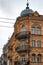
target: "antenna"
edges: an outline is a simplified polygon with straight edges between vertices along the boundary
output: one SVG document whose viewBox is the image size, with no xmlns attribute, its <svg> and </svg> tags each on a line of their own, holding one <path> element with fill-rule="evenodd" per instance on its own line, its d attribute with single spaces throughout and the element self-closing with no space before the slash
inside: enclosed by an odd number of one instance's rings
<svg viewBox="0 0 43 65">
<path fill-rule="evenodd" d="M 29 9 L 28 5 L 29 6 L 28 0 L 27 0 L 27 4 L 25 5 L 27 5 L 26 9 Z"/>
</svg>

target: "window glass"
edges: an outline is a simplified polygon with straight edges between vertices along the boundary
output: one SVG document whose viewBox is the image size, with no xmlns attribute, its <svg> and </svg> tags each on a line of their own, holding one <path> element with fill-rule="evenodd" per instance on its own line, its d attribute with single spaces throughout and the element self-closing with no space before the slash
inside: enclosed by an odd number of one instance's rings
<svg viewBox="0 0 43 65">
<path fill-rule="evenodd" d="M 41 34 L 41 29 L 39 28 L 37 28 L 37 34 Z"/>
<path fill-rule="evenodd" d="M 32 40 L 32 47 L 35 47 L 36 45 L 35 40 Z"/>
<path fill-rule="evenodd" d="M 24 27 L 23 25 L 21 31 L 24 32 L 22 31 L 26 31 L 25 25 Z"/>
<path fill-rule="evenodd" d="M 35 34 L 35 29 L 36 28 L 32 27 L 31 32 L 33 34 Z"/>
<path fill-rule="evenodd" d="M 40 62 L 41 62 L 41 54 L 38 54 L 38 58 L 37 61 Z"/>
<path fill-rule="evenodd" d="M 22 63 L 26 61 L 25 56 L 23 56 L 22 55 L 21 60 Z"/>
<path fill-rule="evenodd" d="M 27 43 L 23 40 L 22 42 L 21 40 L 21 46 L 27 45 L 25 44 Z"/>
<path fill-rule="evenodd" d="M 7 63 L 7 65 L 10 65 L 10 60 L 8 60 Z"/>
<path fill-rule="evenodd" d="M 32 54 L 32 62 L 35 62 L 35 54 Z"/>
<path fill-rule="evenodd" d="M 37 42 L 37 46 L 40 47 L 41 47 L 41 41 L 39 39 Z"/>
</svg>

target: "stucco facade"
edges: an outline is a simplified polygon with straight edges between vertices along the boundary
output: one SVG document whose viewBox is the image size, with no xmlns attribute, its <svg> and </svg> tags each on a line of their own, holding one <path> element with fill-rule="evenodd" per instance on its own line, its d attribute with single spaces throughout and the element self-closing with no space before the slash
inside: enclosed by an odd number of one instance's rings
<svg viewBox="0 0 43 65">
<path fill-rule="evenodd" d="M 43 65 L 43 16 L 42 15 L 38 15 L 40 14 L 36 11 L 37 12 L 32 13 L 34 14 L 30 14 L 27 16 L 22 16 L 17 18 L 14 26 L 14 31 L 12 36 L 8 43 L 9 43 L 9 47 L 7 48 L 9 48 L 8 52 L 9 62 L 10 60 L 10 65 L 21 65 L 19 64 L 24 65 L 24 64 L 27 65 L 25 64 L 32 65 Z M 39 28 L 40 31 L 38 32 L 37 28 Z M 22 31 L 22 27 L 26 27 L 23 29 Z M 33 31 L 32 33 L 32 28 L 34 28 Z M 40 40 L 39 44 L 40 43 L 38 46 L 38 40 L 39 42 Z M 33 41 L 34 41 L 36 42 L 32 42 Z M 33 43 L 33 45 L 31 44 Z M 24 31 L 23 32 L 23 30 L 24 30 Z M 25 41 L 25 42 L 24 43 L 24 41 Z"/>
<path fill-rule="evenodd" d="M 7 54 L 7 58 L 8 60 L 7 65 L 43 65 L 43 15 L 40 15 L 37 11 L 33 12 L 33 10 L 28 7 L 28 2 L 27 5 L 26 9 L 21 12 L 21 16 L 16 19 L 16 21 L 14 25 L 14 31 L 9 41 L 8 42 L 8 46 L 7 50 L 8 50 Z M 4 53 L 4 52 L 3 51 L 3 53 Z"/>
</svg>

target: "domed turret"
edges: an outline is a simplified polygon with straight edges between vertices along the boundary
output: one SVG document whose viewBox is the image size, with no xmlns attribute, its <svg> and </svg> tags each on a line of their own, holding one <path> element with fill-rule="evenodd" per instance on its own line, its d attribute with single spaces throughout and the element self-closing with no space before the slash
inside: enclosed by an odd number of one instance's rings
<svg viewBox="0 0 43 65">
<path fill-rule="evenodd" d="M 34 11 L 28 7 L 29 3 L 27 1 L 27 5 L 26 9 L 25 9 L 21 12 L 21 16 L 26 16 L 26 15 L 34 13 Z"/>
<path fill-rule="evenodd" d="M 21 16 L 25 16 L 29 14 L 32 14 L 33 12 L 33 10 L 31 9 L 26 9 L 21 12 Z"/>
</svg>

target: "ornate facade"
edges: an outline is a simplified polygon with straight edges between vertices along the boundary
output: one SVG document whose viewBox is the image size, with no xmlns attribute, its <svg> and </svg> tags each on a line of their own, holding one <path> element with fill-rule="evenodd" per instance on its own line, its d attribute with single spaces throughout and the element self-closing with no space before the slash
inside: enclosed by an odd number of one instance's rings
<svg viewBox="0 0 43 65">
<path fill-rule="evenodd" d="M 9 60 L 9 61 L 8 65 L 43 65 L 43 15 L 40 15 L 36 10 L 35 12 L 31 9 L 28 7 L 28 2 L 27 5 L 26 9 L 22 11 L 20 17 L 17 18 L 14 26 L 14 31 L 8 43 L 9 44 L 8 47 L 8 51 L 7 56 Z"/>
</svg>

